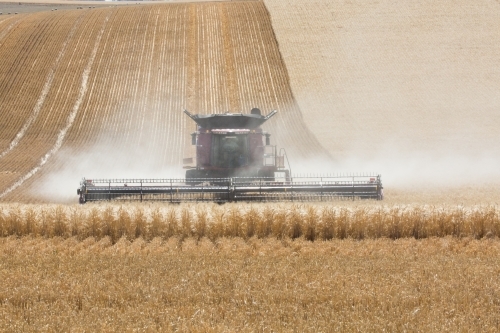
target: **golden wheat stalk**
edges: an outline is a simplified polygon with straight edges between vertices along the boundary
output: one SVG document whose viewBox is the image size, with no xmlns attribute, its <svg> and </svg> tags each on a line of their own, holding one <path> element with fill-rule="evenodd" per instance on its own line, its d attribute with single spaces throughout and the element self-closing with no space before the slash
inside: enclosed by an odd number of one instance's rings
<svg viewBox="0 0 500 333">
<path fill-rule="evenodd" d="M 294 239 L 303 238 L 309 241 L 339 239 L 413 238 L 417 239 L 433 237 L 472 237 L 478 239 L 485 237 L 500 237 L 500 210 L 495 206 L 465 208 L 461 207 L 379 207 L 375 208 L 363 207 L 352 208 L 316 205 L 292 204 L 265 204 L 257 205 L 231 204 L 220 206 L 207 204 L 174 206 L 125 204 L 120 206 L 110 204 L 82 206 L 38 205 L 0 205 L 0 237 L 14 236 L 69 237 L 102 239 L 107 236 L 113 244 L 124 237 L 131 241 L 139 238 L 150 241 L 157 237 L 164 239 L 175 237 L 182 239 L 193 237 L 199 240 L 206 237 L 213 241 L 223 237 L 258 238 Z"/>
</svg>

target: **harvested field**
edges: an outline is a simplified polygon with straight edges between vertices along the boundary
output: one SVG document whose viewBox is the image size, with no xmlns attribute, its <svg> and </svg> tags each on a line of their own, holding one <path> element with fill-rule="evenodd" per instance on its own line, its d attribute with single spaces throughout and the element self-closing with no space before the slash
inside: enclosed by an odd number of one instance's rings
<svg viewBox="0 0 500 333">
<path fill-rule="evenodd" d="M 335 159 L 334 163 L 304 162 L 304 170 L 332 169 L 355 170 L 378 170 L 384 177 L 387 187 L 405 190 L 424 185 L 440 188 L 483 183 L 485 188 L 499 187 L 500 143 L 498 131 L 499 126 L 500 94 L 500 3 L 495 0 L 468 1 L 464 0 L 421 0 L 414 2 L 395 1 L 265 0 L 284 62 L 289 74 L 292 91 L 304 115 L 304 122 L 314 133 L 319 141 Z"/>
<path fill-rule="evenodd" d="M 108 237 L 99 241 L 89 238 L 84 240 L 55 238 L 0 238 L 0 319 L 1 331 L 140 331 L 193 331 L 216 332 L 252 331 L 309 332 L 409 331 L 442 332 L 495 332 L 499 330 L 500 268 L 499 264 L 500 244 L 497 240 L 478 241 L 469 239 L 435 238 L 420 241 L 408 239 L 394 241 L 385 239 L 360 241 L 351 240 L 316 242 L 267 239 L 221 239 L 214 243 L 207 239 L 186 239 L 182 242 L 175 238 L 164 241 L 157 238 L 148 243 L 139 238 L 132 242 L 122 239 L 113 245 Z"/>
<path fill-rule="evenodd" d="M 267 126 L 275 134 L 279 145 L 290 147 L 290 153 L 298 158 L 327 153 L 305 126 L 290 89 L 286 69 L 280 55 L 267 11 L 262 2 L 231 2 L 108 7 L 60 12 L 41 12 L 0 21 L 0 59 L 0 100 L 5 121 L 1 123 L 0 152 L 0 199 L 6 201 L 54 201 L 62 198 L 46 197 L 35 190 L 40 185 L 54 195 L 59 193 L 67 200 L 73 199 L 74 185 L 68 184 L 84 176 L 161 177 L 182 175 L 181 163 L 183 157 L 190 156 L 189 135 L 195 124 L 181 112 L 185 108 L 195 113 L 246 112 L 257 105 L 266 113 L 274 109 L 280 110 L 280 115 Z M 67 183 L 64 189 L 56 188 L 54 184 Z"/>
</svg>

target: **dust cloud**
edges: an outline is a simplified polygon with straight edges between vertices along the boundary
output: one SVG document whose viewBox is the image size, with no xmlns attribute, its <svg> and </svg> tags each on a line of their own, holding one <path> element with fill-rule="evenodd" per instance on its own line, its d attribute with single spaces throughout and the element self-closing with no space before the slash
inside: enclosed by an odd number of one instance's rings
<svg viewBox="0 0 500 333">
<path fill-rule="evenodd" d="M 463 0 L 438 2 L 427 0 L 412 3 L 383 0 L 369 3 L 358 1 L 348 2 L 317 1 L 313 7 L 303 0 L 280 1 L 266 0 L 281 53 L 290 77 L 290 84 L 307 126 L 331 157 L 314 157 L 294 162 L 291 168 L 296 173 L 379 172 L 386 188 L 445 187 L 500 183 L 500 138 L 498 131 L 500 124 L 500 73 L 498 65 L 500 54 L 500 3 L 488 0 L 473 3 Z"/>
<path fill-rule="evenodd" d="M 32 194 L 41 200 L 59 203 L 77 203 L 76 191 L 82 178 L 91 179 L 131 179 L 172 178 L 183 178 L 182 167 L 161 165 L 160 161 L 147 153 L 145 149 L 138 147 L 121 147 L 117 145 L 108 145 L 101 143 L 84 152 L 77 152 L 70 149 L 64 149 L 57 155 L 57 163 L 61 166 L 50 173 L 45 174 L 42 178 L 32 189 Z"/>
<path fill-rule="evenodd" d="M 32 187 L 30 192 L 38 200 L 59 203 L 76 203 L 78 199 L 76 191 L 82 178 L 91 179 L 125 179 L 184 178 L 184 171 L 182 167 L 183 146 L 171 144 L 171 138 L 187 141 L 191 139 L 179 126 L 172 128 L 167 121 L 159 123 L 153 115 L 136 110 L 127 110 L 115 113 L 111 122 L 114 126 L 106 128 L 100 133 L 98 138 L 86 147 L 72 147 L 66 144 L 54 157 L 49 171 L 44 171 L 39 180 Z"/>
<path fill-rule="evenodd" d="M 409 153 L 390 151 L 385 151 L 376 157 L 368 158 L 354 154 L 339 160 L 316 158 L 300 161 L 291 165 L 292 172 L 296 176 L 337 175 L 345 175 L 380 174 L 385 188 L 400 189 L 451 188 L 457 188 L 465 186 L 483 186 L 489 184 L 499 184 L 500 176 L 500 157 L 482 154 L 475 158 L 468 156 L 459 156 L 451 154 L 446 155 L 423 153 Z"/>
<path fill-rule="evenodd" d="M 500 137 L 491 131 L 488 121 L 495 125 L 497 121 L 492 110 L 471 108 L 466 112 L 458 106 L 454 108 L 459 116 L 468 117 L 472 114 L 477 114 L 479 119 L 457 120 L 452 116 L 435 117 L 422 113 L 412 116 L 410 111 L 398 115 L 397 111 L 377 111 L 387 117 L 379 122 L 365 121 L 372 116 L 340 116 L 340 111 L 331 111 L 330 115 L 324 114 L 331 119 L 325 121 L 325 125 L 308 125 L 312 133 L 316 135 L 320 144 L 328 151 L 329 157 L 324 154 L 305 159 L 290 157 L 293 174 L 355 174 L 368 172 L 381 174 L 385 186 L 398 189 L 413 188 L 456 188 L 464 186 L 482 186 L 490 184 L 500 184 Z M 310 108 L 321 109 L 321 102 L 311 100 L 306 103 Z M 433 114 L 444 114 L 436 110 Z M 412 122 L 413 117 L 421 119 Z"/>
</svg>

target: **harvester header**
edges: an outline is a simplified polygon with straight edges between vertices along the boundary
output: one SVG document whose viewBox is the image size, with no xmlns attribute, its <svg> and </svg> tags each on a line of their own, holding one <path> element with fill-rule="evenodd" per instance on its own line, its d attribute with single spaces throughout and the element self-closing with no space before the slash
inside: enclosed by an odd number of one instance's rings
<svg viewBox="0 0 500 333">
<path fill-rule="evenodd" d="M 342 198 L 383 199 L 381 178 L 379 174 L 345 175 L 325 175 L 313 177 L 292 177 L 285 150 L 271 144 L 269 133 L 263 131 L 260 126 L 276 114 L 276 110 L 263 117 L 259 109 L 253 108 L 249 114 L 237 113 L 227 113 L 206 115 L 192 114 L 188 111 L 184 111 L 196 124 L 196 131 L 191 134 L 191 141 L 196 151 L 196 157 L 185 159 L 186 174 L 184 179 L 83 179 L 77 192 L 81 202 L 111 200 L 166 201 L 170 202 L 199 201 L 227 202 L 232 201 L 323 201 Z"/>
</svg>

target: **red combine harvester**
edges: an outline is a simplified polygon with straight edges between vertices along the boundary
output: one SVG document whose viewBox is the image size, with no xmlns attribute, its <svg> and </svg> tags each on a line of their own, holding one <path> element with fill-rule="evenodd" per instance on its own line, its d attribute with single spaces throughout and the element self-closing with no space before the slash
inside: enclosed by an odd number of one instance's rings
<svg viewBox="0 0 500 333">
<path fill-rule="evenodd" d="M 186 171 L 186 179 L 219 178 L 247 177 L 270 178 L 275 177 L 275 173 L 280 169 L 281 177 L 289 178 L 289 170 L 284 170 L 284 156 L 276 155 L 276 147 L 270 145 L 270 134 L 262 131 L 260 126 L 278 112 L 272 111 L 268 116 L 262 116 L 259 109 L 253 108 L 250 114 L 233 114 L 193 115 L 187 111 L 183 111 L 197 123 L 197 131 L 192 134 L 192 144 L 196 146 L 196 167 Z M 263 141 L 265 136 L 265 146 Z"/>
<path fill-rule="evenodd" d="M 232 113 L 205 115 L 194 115 L 184 111 L 197 125 L 197 131 L 192 134 L 192 144 L 196 146 L 196 162 L 194 166 L 184 165 L 187 169 L 185 179 L 83 179 L 77 191 L 80 203 L 111 200 L 138 201 L 163 201 L 174 202 L 197 201 L 227 202 L 242 201 L 323 201 L 346 198 L 374 199 L 379 200 L 383 199 L 381 176 L 377 174 L 349 175 L 326 175 L 314 177 L 294 177 L 291 173 L 289 165 L 285 168 L 286 153 L 282 148 L 279 152 L 277 147 L 270 144 L 270 134 L 262 130 L 260 126 L 278 112 L 276 110 L 264 117 L 258 108 L 254 108 L 250 114 Z M 185 164 L 191 164 L 192 159 L 185 159 Z"/>
</svg>

